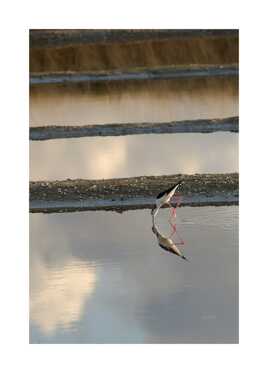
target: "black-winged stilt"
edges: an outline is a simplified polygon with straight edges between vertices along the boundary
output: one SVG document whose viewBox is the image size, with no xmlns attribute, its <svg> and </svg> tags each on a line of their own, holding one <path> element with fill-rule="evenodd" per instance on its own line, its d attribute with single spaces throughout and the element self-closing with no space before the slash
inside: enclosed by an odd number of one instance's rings
<svg viewBox="0 0 268 373">
<path fill-rule="evenodd" d="M 177 189 L 182 183 L 183 181 L 181 180 L 176 184 L 166 190 L 159 193 L 156 198 L 156 207 L 152 209 L 151 213 L 153 217 L 155 217 L 159 210 L 163 205 L 168 204 L 172 207 L 170 203 L 171 198 L 173 197 Z"/>
</svg>

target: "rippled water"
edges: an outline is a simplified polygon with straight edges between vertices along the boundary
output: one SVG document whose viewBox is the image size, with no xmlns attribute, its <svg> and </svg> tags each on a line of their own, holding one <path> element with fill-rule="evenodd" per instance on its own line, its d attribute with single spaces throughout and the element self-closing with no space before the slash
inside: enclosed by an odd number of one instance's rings
<svg viewBox="0 0 268 373">
<path fill-rule="evenodd" d="M 121 214 L 109 212 L 93 212 L 62 214 L 30 214 L 30 343 L 238 343 L 238 207 L 178 208 L 177 228 L 185 242 L 184 253 L 191 261 L 187 262 L 176 256 L 161 249 L 153 233 L 149 210 L 132 211 Z M 169 234 L 170 228 L 167 223 L 168 210 L 162 210 L 157 217 L 157 225 L 163 234 Z"/>
</svg>

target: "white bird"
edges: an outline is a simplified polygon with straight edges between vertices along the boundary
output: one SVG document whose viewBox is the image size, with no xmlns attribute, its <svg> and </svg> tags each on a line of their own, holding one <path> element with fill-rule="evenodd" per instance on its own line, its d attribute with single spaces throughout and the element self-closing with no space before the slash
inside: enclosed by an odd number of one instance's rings
<svg viewBox="0 0 268 373">
<path fill-rule="evenodd" d="M 151 213 L 153 217 L 154 218 L 158 212 L 161 207 L 166 204 L 169 204 L 171 208 L 172 207 L 170 203 L 171 198 L 172 198 L 175 193 L 177 189 L 182 183 L 184 181 L 181 181 L 179 182 L 168 189 L 159 193 L 156 198 L 156 207 L 152 209 Z"/>
</svg>

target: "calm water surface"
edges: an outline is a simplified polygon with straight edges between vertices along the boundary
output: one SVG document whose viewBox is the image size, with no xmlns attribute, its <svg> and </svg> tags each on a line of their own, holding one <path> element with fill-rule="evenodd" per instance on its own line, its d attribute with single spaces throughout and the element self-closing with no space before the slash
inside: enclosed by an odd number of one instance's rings
<svg viewBox="0 0 268 373">
<path fill-rule="evenodd" d="M 37 87 L 31 89 L 30 102 L 30 126 L 61 125 L 78 125 L 112 123 L 155 122 L 181 120 L 217 118 L 229 117 L 238 115 L 238 80 L 227 78 L 203 78 L 199 79 L 188 79 L 164 81 L 128 82 L 113 84 L 114 83 L 95 85 L 54 87 Z"/>
<path fill-rule="evenodd" d="M 150 135 L 138 135 L 115 137 L 71 139 L 62 140 L 30 141 L 30 180 L 50 180 L 72 178 L 98 179 L 128 177 L 147 175 L 162 175 L 182 173 L 191 174 L 197 173 L 238 172 L 238 134 L 223 132 L 210 134 L 172 134 Z"/>
<path fill-rule="evenodd" d="M 177 227 L 185 242 L 184 253 L 191 261 L 187 262 L 172 254 L 165 252 L 158 246 L 156 238 L 153 234 L 149 210 L 132 211 L 121 214 L 110 212 L 92 212 L 61 214 L 30 214 L 30 343 L 238 343 L 238 207 L 178 208 Z M 158 228 L 166 236 L 170 230 L 167 220 L 169 210 L 162 210 L 157 217 Z"/>
</svg>

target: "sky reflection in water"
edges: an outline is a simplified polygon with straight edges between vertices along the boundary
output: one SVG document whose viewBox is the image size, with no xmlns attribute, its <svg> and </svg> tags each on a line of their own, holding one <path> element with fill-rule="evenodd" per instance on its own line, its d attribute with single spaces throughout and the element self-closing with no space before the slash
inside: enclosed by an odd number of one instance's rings
<svg viewBox="0 0 268 373">
<path fill-rule="evenodd" d="M 163 175 L 181 173 L 192 174 L 197 173 L 238 172 L 238 135 L 224 132 L 211 134 L 179 134 L 124 136 L 118 137 L 73 139 L 44 141 L 30 141 L 30 180 L 50 180 L 72 178 L 100 179 L 149 175 Z"/>
<path fill-rule="evenodd" d="M 149 210 L 127 212 L 123 214 L 99 212 L 63 214 L 30 214 L 30 254 L 31 262 L 30 335 L 31 343 L 215 343 L 234 343 L 238 341 L 238 207 L 197 207 L 195 208 L 179 208 L 177 212 L 178 226 L 185 242 L 184 254 L 191 259 L 189 263 L 159 247 L 152 232 L 151 216 Z M 168 234 L 170 227 L 166 225 L 168 210 L 162 210 L 156 218 L 159 229 L 163 234 Z"/>
</svg>

